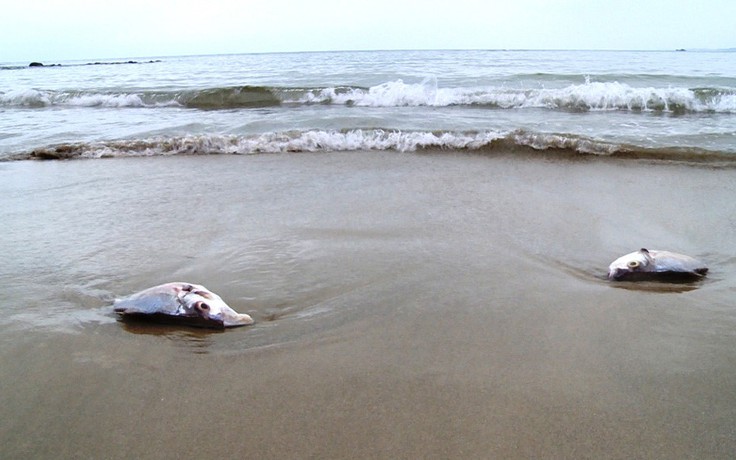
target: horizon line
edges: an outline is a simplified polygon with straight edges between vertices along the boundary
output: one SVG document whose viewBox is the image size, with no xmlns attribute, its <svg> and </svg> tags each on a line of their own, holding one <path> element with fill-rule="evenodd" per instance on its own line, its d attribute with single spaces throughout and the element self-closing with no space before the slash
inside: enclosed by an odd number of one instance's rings
<svg viewBox="0 0 736 460">
<path fill-rule="evenodd" d="M 25 62 L 29 63 L 46 61 L 50 62 L 115 60 L 138 59 L 169 58 L 206 56 L 264 55 L 271 54 L 309 54 L 332 53 L 360 53 L 383 52 L 437 52 L 441 51 L 452 52 L 468 51 L 491 52 L 736 52 L 736 46 L 726 48 L 685 48 L 663 49 L 606 49 L 584 48 L 406 48 L 384 49 L 307 50 L 291 51 L 254 51 L 210 53 L 178 54 L 143 55 L 131 55 L 114 57 L 74 58 L 64 58 L 56 60 L 41 60 L 7 61 L 1 64 L 15 64 Z"/>
</svg>

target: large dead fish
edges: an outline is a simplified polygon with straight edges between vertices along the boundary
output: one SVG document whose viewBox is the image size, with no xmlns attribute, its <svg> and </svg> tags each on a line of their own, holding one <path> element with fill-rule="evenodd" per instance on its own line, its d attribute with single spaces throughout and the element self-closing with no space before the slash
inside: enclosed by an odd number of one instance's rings
<svg viewBox="0 0 736 460">
<path fill-rule="evenodd" d="M 666 251 L 650 250 L 643 248 L 638 251 L 622 256 L 609 265 L 608 279 L 618 281 L 642 281 L 646 280 L 684 282 L 695 281 L 705 276 L 708 270 L 704 263 L 689 256 Z"/>
<path fill-rule="evenodd" d="M 251 325 L 254 321 L 249 315 L 237 313 L 224 302 L 220 297 L 203 286 L 189 283 L 173 282 L 149 288 L 124 298 L 115 300 L 113 306 L 115 312 L 125 317 L 149 319 L 154 321 L 203 327 L 221 328 Z"/>
</svg>

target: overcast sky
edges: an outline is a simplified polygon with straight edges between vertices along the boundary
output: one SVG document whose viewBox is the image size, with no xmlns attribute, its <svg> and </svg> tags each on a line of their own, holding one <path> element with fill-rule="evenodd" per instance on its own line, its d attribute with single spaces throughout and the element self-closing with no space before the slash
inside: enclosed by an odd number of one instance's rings
<svg viewBox="0 0 736 460">
<path fill-rule="evenodd" d="M 53 61 L 76 59 L 126 58 L 179 55 L 290 51 L 401 49 L 618 49 L 637 50 L 690 48 L 736 48 L 736 0 L 449 0 L 166 0 L 0 0 L 0 62 Z"/>
</svg>

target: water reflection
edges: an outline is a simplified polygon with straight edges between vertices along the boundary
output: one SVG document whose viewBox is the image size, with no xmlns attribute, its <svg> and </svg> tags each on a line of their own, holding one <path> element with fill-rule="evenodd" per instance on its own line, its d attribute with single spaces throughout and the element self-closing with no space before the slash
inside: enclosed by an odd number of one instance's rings
<svg viewBox="0 0 736 460">
<path fill-rule="evenodd" d="M 160 337 L 172 342 L 177 345 L 184 347 L 196 354 L 206 354 L 210 352 L 209 348 L 215 344 L 214 336 L 224 333 L 225 329 L 216 329 L 198 328 L 146 321 L 138 318 L 129 318 L 123 317 L 118 320 L 122 325 L 125 331 L 134 334 Z"/>
<path fill-rule="evenodd" d="M 615 281 L 610 282 L 611 286 L 618 289 L 637 291 L 672 293 L 682 293 L 695 290 L 702 286 L 703 281 L 699 281 L 687 283 L 680 283 L 672 281 Z M 607 281 L 607 278 L 603 278 Z"/>
</svg>

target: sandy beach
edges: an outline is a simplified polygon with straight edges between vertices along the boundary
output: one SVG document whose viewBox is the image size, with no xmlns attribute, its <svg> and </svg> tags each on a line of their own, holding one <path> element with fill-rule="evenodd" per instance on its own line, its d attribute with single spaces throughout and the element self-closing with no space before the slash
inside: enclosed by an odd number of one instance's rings
<svg viewBox="0 0 736 460">
<path fill-rule="evenodd" d="M 0 457 L 7 458 L 254 458 L 730 458 L 736 450 L 736 314 L 733 301 L 736 290 L 736 171 L 663 162 L 512 154 L 476 155 L 426 150 L 420 153 L 371 152 L 201 156 L 0 163 L 0 217 L 6 230 L 0 243 L 0 280 L 5 299 L 0 326 Z M 111 311 L 112 299 L 167 281 L 197 282 L 216 292 L 236 310 L 253 316 L 256 325 L 222 332 L 120 322 Z M 612 284 L 604 278 L 610 261 L 640 247 L 678 251 L 706 260 L 711 270 L 705 281 L 690 286 Z"/>
</svg>

